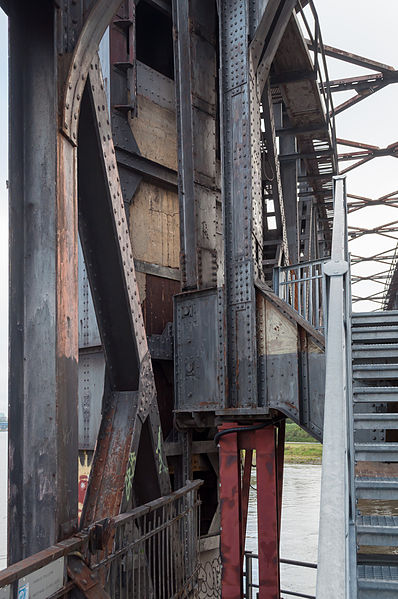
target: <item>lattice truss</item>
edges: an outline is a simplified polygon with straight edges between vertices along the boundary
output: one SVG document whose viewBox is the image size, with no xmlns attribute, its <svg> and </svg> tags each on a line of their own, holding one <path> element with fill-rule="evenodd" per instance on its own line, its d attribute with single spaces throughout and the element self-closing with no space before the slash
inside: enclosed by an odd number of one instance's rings
<svg viewBox="0 0 398 599">
<path fill-rule="evenodd" d="M 397 261 L 398 215 L 394 210 L 398 207 L 398 191 L 393 191 L 378 197 L 365 197 L 354 193 L 348 180 L 348 210 L 349 236 L 352 266 L 352 295 L 353 305 L 362 302 L 360 309 L 373 310 L 383 306 L 391 308 L 395 288 L 393 284 Z M 334 101 L 333 113 L 334 117 L 353 107 L 363 100 L 389 85 L 398 81 L 398 71 L 392 66 L 330 46 L 324 45 L 324 51 L 327 57 L 357 66 L 372 72 L 364 75 L 330 80 L 328 85 Z M 385 147 L 378 146 L 337 137 L 338 159 L 340 174 L 347 174 L 376 158 L 391 157 L 398 158 L 398 142 L 394 141 Z M 351 92 L 350 97 L 341 103 L 336 101 L 341 92 Z M 309 49 L 313 50 L 314 46 L 311 40 L 307 40 Z"/>
</svg>

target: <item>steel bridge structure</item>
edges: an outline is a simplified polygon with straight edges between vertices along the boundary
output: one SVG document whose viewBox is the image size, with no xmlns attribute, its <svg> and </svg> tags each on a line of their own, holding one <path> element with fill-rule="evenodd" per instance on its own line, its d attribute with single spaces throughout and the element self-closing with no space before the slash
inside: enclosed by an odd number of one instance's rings
<svg viewBox="0 0 398 599">
<path fill-rule="evenodd" d="M 398 319 L 396 258 L 397 220 L 367 230 L 353 225 L 349 216 L 373 204 L 398 208 L 398 191 L 373 199 L 346 192 L 345 173 L 381 156 L 398 157 L 398 143 L 383 148 L 337 137 L 335 116 L 398 80 L 397 69 L 324 44 L 313 0 L 0 0 L 9 20 L 9 148 L 10 268 L 8 568 L 0 573 L 0 599 L 80 597 L 105 599 L 242 598 L 278 599 L 295 595 L 280 587 L 280 538 L 286 417 L 324 443 L 317 599 L 389 597 L 398 592 L 398 569 L 389 548 L 398 541 L 398 520 L 392 515 L 377 516 L 377 502 L 398 499 L 398 448 L 397 347 Z M 254 456 L 257 480 L 258 555 L 245 553 L 250 481 Z M 393 248 L 368 255 L 352 254 L 350 274 L 349 240 L 377 234 L 392 240 Z M 371 75 L 329 80 L 328 56 L 372 71 Z M 369 299 L 389 311 L 352 317 L 351 303 Z M 370 279 L 381 291 L 357 294 L 355 285 Z M 373 261 L 377 270 L 368 276 L 355 271 L 355 265 Z M 258 583 L 252 582 L 250 565 L 258 559 Z M 338 104 L 338 93 L 349 91 L 353 97 Z"/>
</svg>

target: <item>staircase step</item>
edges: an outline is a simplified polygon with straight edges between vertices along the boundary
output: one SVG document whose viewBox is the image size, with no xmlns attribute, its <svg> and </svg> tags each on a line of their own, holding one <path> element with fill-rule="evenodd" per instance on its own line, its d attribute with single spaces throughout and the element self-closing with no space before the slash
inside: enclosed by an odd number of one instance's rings
<svg viewBox="0 0 398 599">
<path fill-rule="evenodd" d="M 354 360 L 363 359 L 386 359 L 398 358 L 398 344 L 377 344 L 376 345 L 370 344 L 358 345 L 354 345 L 352 351 L 352 356 Z"/>
<path fill-rule="evenodd" d="M 398 429 L 398 414 L 392 413 L 354 413 L 354 430 L 367 430 L 371 429 L 386 430 Z"/>
<path fill-rule="evenodd" d="M 360 499 L 370 499 L 389 500 L 398 498 L 398 478 L 386 477 L 355 477 L 356 497 Z"/>
<path fill-rule="evenodd" d="M 379 403 L 398 402 L 398 387 L 381 387 L 365 386 L 361 387 L 357 386 L 353 386 L 353 397 L 354 403 Z"/>
<path fill-rule="evenodd" d="M 396 546 L 398 543 L 398 516 L 357 516 L 356 520 L 357 540 L 357 545 L 382 546 L 386 547 L 391 546 Z"/>
<path fill-rule="evenodd" d="M 372 380 L 398 379 L 398 364 L 359 364 L 352 367 L 354 379 L 374 379 Z"/>
<path fill-rule="evenodd" d="M 355 443 L 355 459 L 359 461 L 394 462 L 398 462 L 398 443 L 393 443 L 384 442 L 380 443 Z"/>
<path fill-rule="evenodd" d="M 352 340 L 354 344 L 357 342 L 367 342 L 371 343 L 380 342 L 395 342 L 398 338 L 398 326 L 375 326 L 371 327 L 352 327 Z"/>
<path fill-rule="evenodd" d="M 396 323 L 398 326 L 398 311 L 396 310 L 394 311 L 355 313 L 352 316 L 352 327 L 367 326 L 387 325 Z"/>
<path fill-rule="evenodd" d="M 359 565 L 357 569 L 358 587 L 358 599 L 382 599 L 392 599 L 398 596 L 398 569 L 396 566 L 364 565 Z"/>
</svg>

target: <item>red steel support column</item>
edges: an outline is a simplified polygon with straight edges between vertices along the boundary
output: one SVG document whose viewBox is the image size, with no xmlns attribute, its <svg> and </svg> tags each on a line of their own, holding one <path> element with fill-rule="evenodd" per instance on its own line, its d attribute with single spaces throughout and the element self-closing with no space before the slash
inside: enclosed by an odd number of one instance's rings
<svg viewBox="0 0 398 599">
<path fill-rule="evenodd" d="M 271 426 L 256 431 L 257 498 L 258 526 L 259 583 L 259 599 L 279 599 L 280 595 L 279 573 L 278 508 L 278 485 L 276 469 L 276 441 L 275 428 Z"/>
<path fill-rule="evenodd" d="M 282 512 L 283 479 L 284 467 L 284 459 L 285 437 L 285 419 L 278 426 L 278 435 L 277 458 L 277 475 L 278 497 L 278 537 L 280 541 L 280 531 Z"/>
<path fill-rule="evenodd" d="M 220 470 L 220 495 L 221 517 L 221 545 L 222 567 L 222 599 L 241 599 L 242 593 L 241 544 L 242 546 L 240 514 L 240 465 L 237 433 L 231 433 L 221 437 L 219 442 L 220 448 L 219 456 Z M 223 424 L 219 430 L 224 430 L 235 427 L 237 424 Z"/>
</svg>

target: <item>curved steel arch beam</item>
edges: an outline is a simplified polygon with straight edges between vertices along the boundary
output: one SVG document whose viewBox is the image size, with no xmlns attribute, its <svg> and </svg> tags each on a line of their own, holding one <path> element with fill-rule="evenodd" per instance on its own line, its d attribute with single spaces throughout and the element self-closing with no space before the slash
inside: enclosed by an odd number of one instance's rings
<svg viewBox="0 0 398 599">
<path fill-rule="evenodd" d="M 65 92 L 62 101 L 62 123 L 61 128 L 63 132 L 71 141 L 75 145 L 77 145 L 77 131 L 81 101 L 89 70 L 103 35 L 118 8 L 122 4 L 122 0 L 97 0 L 85 21 L 73 53 L 67 78 L 65 84 Z"/>
</svg>

